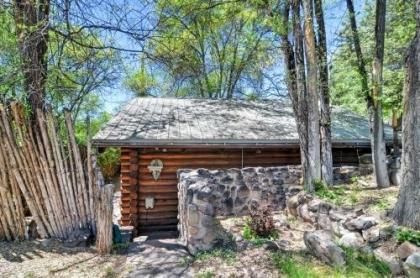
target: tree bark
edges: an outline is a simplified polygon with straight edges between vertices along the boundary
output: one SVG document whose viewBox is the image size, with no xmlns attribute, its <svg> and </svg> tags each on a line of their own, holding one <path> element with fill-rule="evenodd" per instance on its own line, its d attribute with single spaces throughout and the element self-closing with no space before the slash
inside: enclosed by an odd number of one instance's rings
<svg viewBox="0 0 420 278">
<path fill-rule="evenodd" d="M 355 15 L 354 5 L 352 0 L 346 0 L 348 11 L 349 12 L 350 26 L 352 31 L 352 35 L 353 43 L 357 58 L 358 73 L 359 73 L 361 80 L 361 86 L 367 102 L 368 110 L 371 105 L 371 101 L 368 83 L 368 75 L 366 69 L 366 63 L 361 49 L 360 42 Z"/>
<path fill-rule="evenodd" d="M 420 127 L 419 129 L 420 121 L 420 0 L 416 0 L 416 17 L 417 21 L 416 36 L 413 41 L 406 61 L 406 73 L 404 91 L 405 91 L 404 100 L 404 111 L 402 127 L 402 181 L 398 200 L 394 212 L 394 219 L 398 224 L 420 230 Z"/>
<path fill-rule="evenodd" d="M 308 150 L 308 125 L 307 100 L 306 81 L 305 68 L 304 53 L 303 32 L 301 27 L 300 10 L 300 0 L 293 0 L 292 4 L 293 16 L 294 55 L 294 61 L 295 65 L 290 65 L 295 71 L 291 77 L 295 78 L 294 87 L 292 91 L 292 100 L 294 103 L 295 119 L 297 124 L 300 146 L 302 171 L 306 190 L 312 190 L 312 183 L 309 169 Z"/>
<path fill-rule="evenodd" d="M 27 100 L 31 107 L 34 114 L 36 113 L 36 109 L 44 109 L 44 96 L 47 71 L 48 32 L 50 0 L 14 0 L 14 16 L 16 24 L 16 32 L 18 40 L 19 48 L 22 64 L 22 69 L 24 77 L 24 88 Z"/>
<path fill-rule="evenodd" d="M 393 109 L 392 114 L 392 118 L 393 138 L 393 156 L 398 156 L 400 153 L 400 148 L 399 135 L 401 120 L 401 114 L 396 110 L 398 109 Z"/>
<path fill-rule="evenodd" d="M 304 25 L 305 45 L 307 76 L 307 103 L 308 125 L 308 171 L 307 190 L 311 192 L 313 191 L 313 182 L 321 179 L 320 139 L 320 120 L 319 113 L 318 72 L 317 63 L 316 44 L 313 23 L 313 9 L 311 0 L 304 0 Z"/>
<path fill-rule="evenodd" d="M 320 125 L 321 147 L 321 171 L 322 181 L 328 185 L 333 184 L 333 170 L 332 149 L 331 126 L 331 114 L 330 99 L 328 83 L 328 72 L 327 49 L 325 25 L 324 23 L 323 6 L 322 0 L 315 0 L 315 14 L 318 27 L 317 32 L 318 41 L 317 48 L 317 53 L 319 65 L 320 114 Z"/>
<path fill-rule="evenodd" d="M 371 125 L 371 136 L 372 158 L 374 169 L 374 173 L 376 181 L 378 187 L 389 187 L 390 183 L 388 175 L 386 157 L 386 150 L 384 134 L 382 108 L 381 99 L 383 87 L 383 66 L 384 50 L 385 30 L 386 0 L 376 0 L 376 13 L 375 36 L 375 43 L 376 43 L 374 60 L 372 67 L 372 100 L 373 104 L 371 107 L 370 117 Z"/>
</svg>

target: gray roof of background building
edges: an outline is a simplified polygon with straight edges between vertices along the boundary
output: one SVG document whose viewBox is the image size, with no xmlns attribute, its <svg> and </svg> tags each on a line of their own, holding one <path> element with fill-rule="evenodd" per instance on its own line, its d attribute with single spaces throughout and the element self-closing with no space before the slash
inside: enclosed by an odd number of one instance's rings
<svg viewBox="0 0 420 278">
<path fill-rule="evenodd" d="M 298 144 L 298 136 L 291 103 L 288 98 L 277 100 L 251 101 L 235 100 L 181 99 L 167 98 L 134 98 L 93 138 L 93 144 L 97 146 L 133 146 L 174 145 L 237 145 Z M 332 111 L 332 129 L 333 143 L 337 144 L 368 145 L 370 141 L 368 120 L 345 109 L 334 107 Z M 386 125 L 385 130 L 387 139 L 392 138 L 392 129 Z"/>
</svg>

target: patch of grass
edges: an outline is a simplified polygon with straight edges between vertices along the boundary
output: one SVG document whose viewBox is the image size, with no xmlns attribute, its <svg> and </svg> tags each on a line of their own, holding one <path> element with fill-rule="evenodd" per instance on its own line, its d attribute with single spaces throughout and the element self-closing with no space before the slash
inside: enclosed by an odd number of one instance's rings
<svg viewBox="0 0 420 278">
<path fill-rule="evenodd" d="M 279 270 L 283 274 L 287 277 L 292 278 L 316 278 L 321 277 L 319 272 L 315 270 L 315 265 L 308 261 L 307 261 L 302 257 L 289 254 L 279 253 L 273 254 L 273 261 L 275 265 Z"/>
<path fill-rule="evenodd" d="M 194 276 L 197 278 L 210 278 L 215 277 L 215 273 L 211 270 L 208 269 L 201 271 Z"/>
<path fill-rule="evenodd" d="M 372 207 L 375 211 L 384 211 L 390 208 L 391 206 L 390 202 L 386 199 L 384 198 L 380 198 L 382 199 L 378 199 Z"/>
<path fill-rule="evenodd" d="M 314 183 L 315 191 L 315 195 L 323 199 L 325 199 L 335 204 L 339 205 L 343 203 L 344 201 L 345 193 L 343 188 L 341 187 L 329 187 L 321 181 L 315 181 Z"/>
<path fill-rule="evenodd" d="M 221 258 L 221 259 L 229 264 L 233 264 L 235 262 L 236 258 L 236 254 L 232 249 L 220 248 L 215 248 L 215 249 L 208 251 L 199 252 L 195 258 L 196 261 L 204 261 L 202 262 L 209 260 L 213 258 Z"/>
<path fill-rule="evenodd" d="M 352 275 L 360 277 L 391 277 L 391 272 L 388 266 L 384 262 L 379 260 L 372 254 L 368 254 L 357 251 L 353 249 L 349 248 L 342 247 L 346 254 L 347 264 L 344 273 L 348 275 Z"/>
<path fill-rule="evenodd" d="M 273 263 L 278 268 L 281 273 L 290 278 L 315 278 L 332 277 L 343 278 L 352 277 L 357 278 L 364 277 L 369 278 L 390 277 L 391 273 L 389 267 L 384 263 L 378 260 L 372 255 L 365 254 L 349 249 L 344 249 L 346 254 L 347 263 L 345 267 L 339 268 L 335 268 L 319 262 L 312 256 L 305 253 L 277 253 L 273 255 Z"/>
<path fill-rule="evenodd" d="M 36 277 L 34 272 L 30 271 L 32 272 L 28 272 L 24 274 L 24 278 L 32 278 Z"/>
<path fill-rule="evenodd" d="M 352 176 L 350 179 L 352 183 L 358 183 L 360 179 L 360 176 Z"/>
<path fill-rule="evenodd" d="M 107 268 L 106 266 L 104 277 L 107 278 L 113 278 L 117 276 L 115 271 L 114 270 L 112 266 L 108 266 Z"/>
<path fill-rule="evenodd" d="M 251 228 L 248 223 L 246 223 L 243 229 L 242 234 L 243 238 L 248 241 L 257 246 L 259 246 L 269 241 L 277 240 L 279 237 L 278 231 L 274 229 L 268 237 L 262 237 L 257 235 Z"/>
<path fill-rule="evenodd" d="M 396 240 L 401 243 L 401 242 L 408 241 L 414 244 L 419 247 L 420 247 L 420 231 L 417 231 L 409 229 L 398 228 L 396 231 L 395 236 Z"/>
</svg>

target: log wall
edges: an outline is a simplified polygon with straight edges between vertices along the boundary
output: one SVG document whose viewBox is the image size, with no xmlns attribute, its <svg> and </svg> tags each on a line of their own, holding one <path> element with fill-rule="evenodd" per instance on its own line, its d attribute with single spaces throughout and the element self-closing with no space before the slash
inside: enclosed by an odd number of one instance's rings
<svg viewBox="0 0 420 278">
<path fill-rule="evenodd" d="M 265 167 L 300 164 L 300 153 L 298 148 L 268 149 L 190 149 L 170 148 L 166 149 L 158 148 L 128 149 L 123 147 L 121 161 L 122 219 L 120 224 L 136 226 L 140 233 L 160 230 L 176 230 L 178 209 L 177 180 L 177 169 L 194 169 L 198 168 L 217 169 L 252 167 Z M 368 149 L 344 148 L 340 149 L 334 149 L 333 158 L 335 164 L 357 164 L 359 155 L 368 152 Z M 154 179 L 148 167 L 153 159 L 160 159 L 163 163 L 163 169 L 158 180 Z M 155 198 L 155 205 L 153 209 L 145 209 L 145 198 L 150 196 Z"/>
<path fill-rule="evenodd" d="M 122 148 L 121 151 L 121 219 L 120 224 L 123 226 L 137 226 L 137 217 L 138 211 L 137 207 L 138 191 L 138 149 Z"/>
</svg>

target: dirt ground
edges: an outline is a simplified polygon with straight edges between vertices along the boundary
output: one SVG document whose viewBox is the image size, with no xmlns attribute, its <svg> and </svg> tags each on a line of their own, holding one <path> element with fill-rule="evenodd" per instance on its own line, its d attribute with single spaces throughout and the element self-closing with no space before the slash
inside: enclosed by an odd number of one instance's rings
<svg viewBox="0 0 420 278">
<path fill-rule="evenodd" d="M 61 244 L 52 242 L 48 246 L 44 246 L 41 241 L 28 241 L 24 242 L 16 242 L 10 243 L 0 242 L 0 276 L 3 277 L 108 277 L 111 273 L 115 272 L 124 265 L 125 257 L 121 255 L 113 255 L 101 257 L 97 255 L 93 248 L 73 248 L 71 249 L 62 247 Z"/>
</svg>

